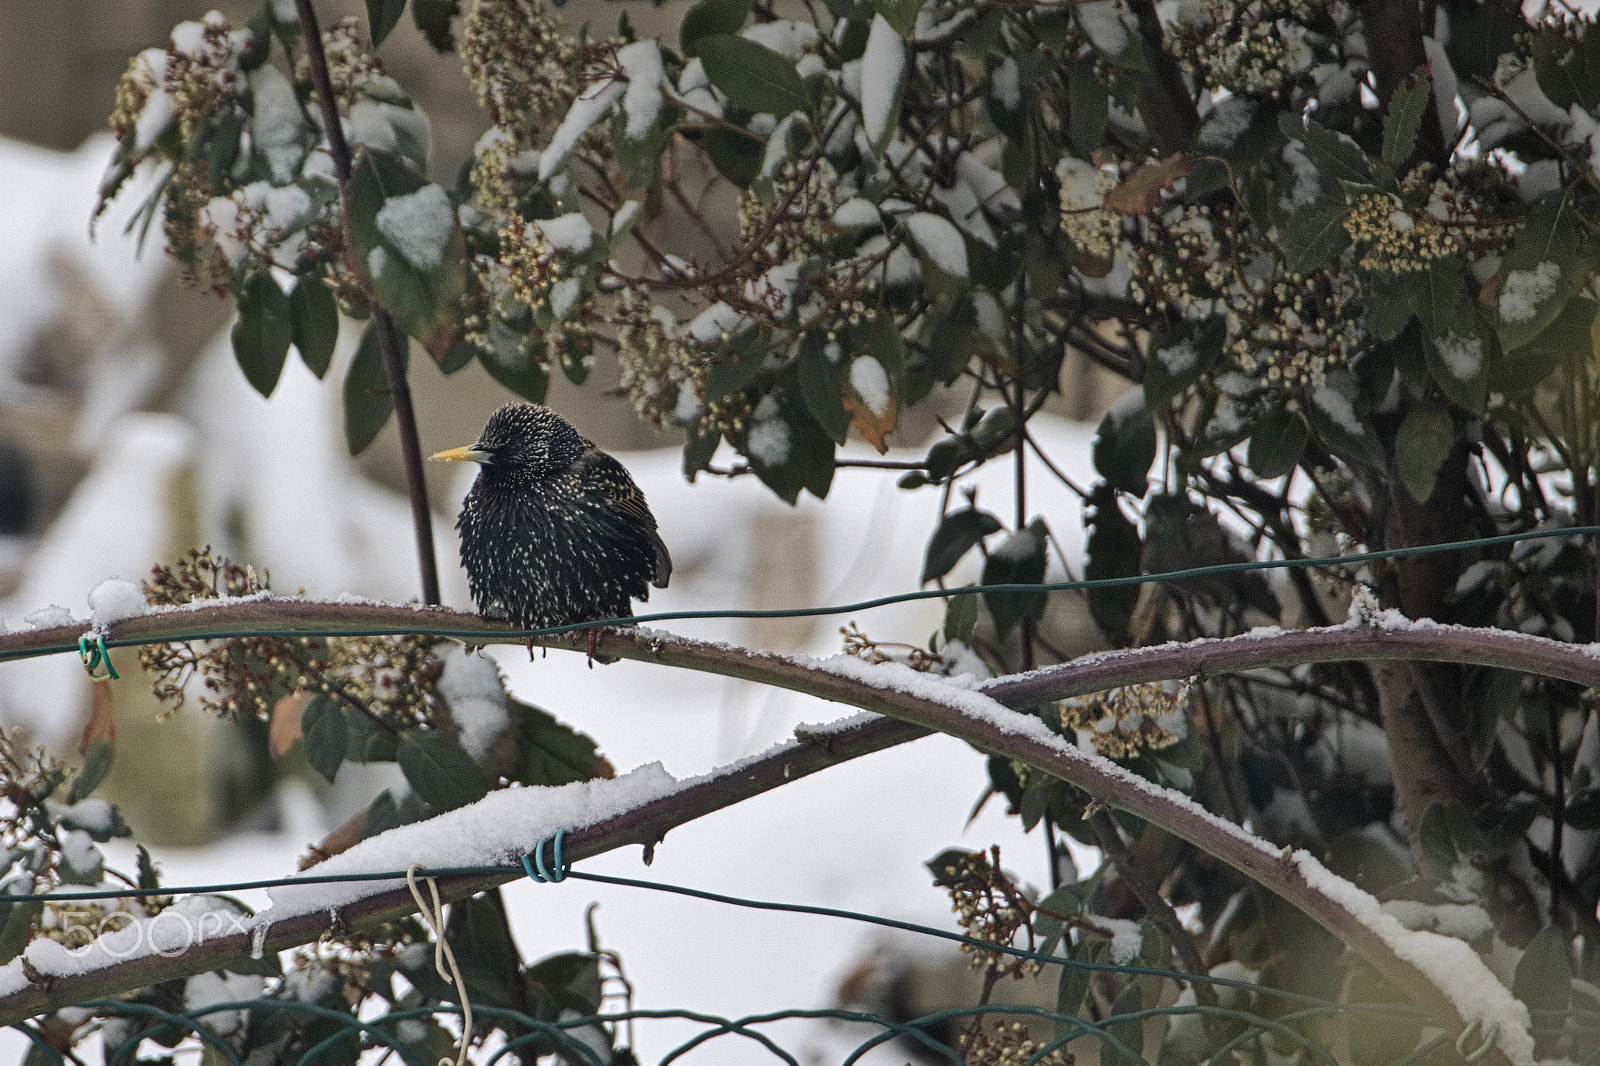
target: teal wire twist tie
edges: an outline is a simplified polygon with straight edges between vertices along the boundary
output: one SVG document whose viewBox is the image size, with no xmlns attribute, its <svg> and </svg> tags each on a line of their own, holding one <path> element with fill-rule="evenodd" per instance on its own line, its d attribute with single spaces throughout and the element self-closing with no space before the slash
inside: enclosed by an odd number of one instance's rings
<svg viewBox="0 0 1600 1066">
<path fill-rule="evenodd" d="M 92 680 L 118 680 L 119 676 L 111 662 L 103 633 L 96 632 L 93 636 L 93 644 L 89 635 L 80 636 L 78 644 L 80 656 Z M 97 674 L 96 669 L 103 664 L 106 670 L 106 674 Z"/>
<path fill-rule="evenodd" d="M 528 877 L 537 883 L 559 883 L 567 877 L 569 866 L 563 861 L 562 846 L 565 830 L 557 830 L 552 840 L 551 852 L 554 869 L 547 868 L 544 858 L 544 841 L 540 841 L 531 856 L 525 855 L 520 859 Z"/>
</svg>

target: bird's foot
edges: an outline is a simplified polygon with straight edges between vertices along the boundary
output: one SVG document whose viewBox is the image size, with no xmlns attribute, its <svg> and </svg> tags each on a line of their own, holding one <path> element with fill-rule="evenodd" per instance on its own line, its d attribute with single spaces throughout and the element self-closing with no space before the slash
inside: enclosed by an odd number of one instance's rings
<svg viewBox="0 0 1600 1066">
<path fill-rule="evenodd" d="M 597 661 L 602 665 L 610 665 L 620 660 L 616 657 L 597 653 L 597 645 L 602 631 L 602 627 L 592 627 L 586 630 L 588 667 L 592 670 Z"/>
</svg>

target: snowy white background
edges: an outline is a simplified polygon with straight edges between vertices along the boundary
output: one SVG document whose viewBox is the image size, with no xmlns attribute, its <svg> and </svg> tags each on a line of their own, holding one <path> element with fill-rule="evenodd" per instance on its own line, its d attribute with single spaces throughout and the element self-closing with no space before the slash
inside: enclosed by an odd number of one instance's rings
<svg viewBox="0 0 1600 1066">
<path fill-rule="evenodd" d="M 30 612 L 55 604 L 85 618 L 87 592 L 108 576 L 137 579 L 172 553 L 164 504 L 172 479 L 190 463 L 198 476 L 202 540 L 219 540 L 231 513 L 247 530 L 253 564 L 270 567 L 278 588 L 395 599 L 414 596 L 415 573 L 406 501 L 360 476 L 344 449 L 336 386 L 316 382 L 292 354 L 274 398 L 263 401 L 238 373 L 224 332 L 203 355 L 168 415 L 138 414 L 151 355 L 132 327 L 89 367 L 91 401 L 78 423 L 76 444 L 90 459 L 90 472 L 40 542 L 5 546 L 29 554 L 21 587 L 0 606 L 0 620 L 17 627 Z M 635 847 L 584 863 L 584 868 L 769 899 L 822 904 L 952 927 L 943 892 L 932 887 L 921 863 L 945 847 L 1001 844 L 1008 866 L 1036 885 L 1045 882 L 1042 841 L 1023 837 L 997 801 L 963 827 L 985 781 L 982 757 L 960 743 L 934 737 L 814 776 L 670 833 L 647 871 Z M 832 1004 L 840 977 L 885 934 L 836 920 L 752 912 L 655 893 L 570 882 L 556 886 L 513 885 L 506 891 L 519 941 L 529 959 L 583 946 L 583 909 L 596 900 L 602 942 L 622 955 L 640 1008 L 684 1008 L 727 1016 Z M 694 775 L 784 740 L 798 723 L 839 718 L 847 709 L 734 681 L 626 662 L 591 670 L 582 656 L 495 649 L 515 692 L 595 736 L 619 771 L 657 760 L 678 777 Z M 113 217 L 91 247 L 85 230 L 108 142 L 93 141 L 71 156 L 0 142 L 0 307 L 0 372 L 16 359 L 32 330 L 66 298 L 41 264 L 64 252 L 80 261 L 133 324 L 162 267 L 157 235 L 140 262 Z M 645 490 L 677 563 L 673 583 L 641 611 L 752 606 L 750 538 L 789 510 L 753 479 L 683 481 L 676 450 L 620 455 Z M 766 604 L 838 603 L 915 589 L 937 502 L 935 492 L 900 492 L 889 474 L 843 470 L 825 506 L 804 496 L 793 518 L 815 523 L 817 587 L 765 590 Z M 157 849 L 168 885 L 282 875 L 335 821 L 301 784 L 280 788 L 281 832 L 235 836 L 200 850 Z M 0 717 L 60 747 L 75 739 L 88 682 L 77 660 L 61 658 L 0 665 Z M 1064 549 L 1076 556 L 1082 539 L 1078 503 L 1040 465 L 1029 468 L 1030 511 L 1044 514 Z M 853 616 L 874 637 L 925 643 L 943 609 L 926 601 Z M 1043 421 L 1040 441 L 1072 477 L 1088 484 L 1088 427 Z M 856 1041 L 814 1022 L 777 1033 L 792 1052 L 817 1051 L 833 1062 Z M 637 1028 L 641 1059 L 652 1062 L 696 1029 L 653 1021 Z M 437 525 L 448 602 L 468 606 L 449 522 Z M 749 644 L 748 622 L 668 623 L 668 629 Z M 750 1047 L 725 1036 L 689 1056 L 696 1063 L 749 1062 Z M 1010 514 L 1010 460 L 993 472 L 979 499 Z M 807 646 L 779 650 L 834 654 L 843 617 L 818 622 Z M 471 482 L 468 469 L 445 506 L 451 513 Z M 6 371 L 1 388 L 22 389 Z"/>
</svg>

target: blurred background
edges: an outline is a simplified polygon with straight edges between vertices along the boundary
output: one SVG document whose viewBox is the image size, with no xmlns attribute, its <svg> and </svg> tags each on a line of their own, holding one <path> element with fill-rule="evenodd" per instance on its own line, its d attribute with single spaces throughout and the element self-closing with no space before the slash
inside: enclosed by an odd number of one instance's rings
<svg viewBox="0 0 1600 1066">
<path fill-rule="evenodd" d="M 232 305 L 179 285 L 155 227 L 142 253 L 122 229 L 141 192 L 128 189 L 89 236 L 89 217 L 112 142 L 104 131 L 117 79 L 138 50 L 163 45 L 173 24 L 206 12 L 179 0 L 0 3 L 0 624 L 17 628 L 58 608 L 85 619 L 87 593 L 107 577 L 137 579 L 201 545 L 270 572 L 276 591 L 412 600 L 419 585 L 393 425 L 357 460 L 344 449 L 338 387 L 357 331 L 346 329 L 329 379 L 318 383 L 292 355 L 274 397 L 264 401 L 238 373 L 228 339 Z M 1002 845 L 1007 863 L 1036 885 L 1047 883 L 1042 842 L 1024 839 L 997 799 L 968 821 L 987 780 L 981 755 L 938 737 L 821 775 L 673 833 L 649 876 L 768 898 L 821 902 L 950 927 L 946 901 L 919 863 L 946 847 Z M 915 589 L 939 494 L 900 492 L 885 472 L 841 470 L 826 505 L 808 497 L 790 509 L 751 478 L 683 480 L 674 439 L 638 422 L 604 358 L 581 391 L 554 376 L 549 402 L 604 448 L 619 453 L 646 491 L 677 562 L 672 585 L 649 603 L 652 609 L 807 606 Z M 190 708 L 161 722 L 131 649 L 115 652 L 116 766 L 104 791 L 161 862 L 168 885 L 287 873 L 305 849 L 394 780 L 349 763 L 331 787 L 294 755 L 273 760 L 260 727 L 223 725 Z M 965 962 L 944 951 L 814 919 L 764 916 L 572 884 L 513 889 L 516 929 L 528 958 L 583 945 L 583 908 L 599 900 L 602 942 L 620 952 L 636 987 L 636 1004 L 740 1013 L 878 995 L 915 963 L 959 978 Z M 656 760 L 686 777 L 785 740 L 798 722 L 838 718 L 841 709 L 723 679 L 668 674 L 627 662 L 594 670 L 579 657 L 500 650 L 494 652 L 514 691 L 594 735 L 619 771 Z M 433 121 L 435 180 L 451 184 L 485 125 L 454 57 L 434 54 L 406 17 L 379 54 Z M 93 688 L 78 661 L 64 657 L 0 665 L 0 726 L 64 755 L 76 752 Z M 668 624 L 682 632 L 785 652 L 837 653 L 840 623 L 855 620 L 874 638 L 925 643 L 943 608 L 923 602 L 852 618 Z M 446 379 L 418 352 L 411 370 L 424 451 L 471 442 L 489 413 L 512 397 L 474 364 Z M 1068 473 L 1086 485 L 1092 430 L 1118 386 L 1070 358 L 1053 419 L 1033 424 Z M 427 471 L 447 603 L 469 606 L 451 524 L 474 471 L 437 463 Z M 625 9 L 641 34 L 661 32 L 673 43 L 685 0 L 659 6 L 578 0 L 562 9 L 567 22 L 607 32 Z M 1081 550 L 1079 501 L 1042 469 L 1031 479 L 1030 508 L 1044 514 L 1069 556 Z M 927 416 L 894 434 L 901 457 L 921 457 L 937 428 Z M 847 1035 L 812 1022 L 793 1038 L 819 1054 Z M 743 1061 L 743 1045 L 714 1040 L 693 1061 Z M 595 859 L 595 870 L 640 875 L 637 853 Z M 639 1036 L 645 1059 L 672 1046 L 671 1027 Z M 1009 496 L 1008 470 L 981 492 L 1000 510 Z M 318 2 L 324 25 L 365 5 Z M 1086 651 L 1096 639 L 1087 625 L 1058 639 Z M 238 26 L 255 5 L 227 2 L 216 7 Z"/>
</svg>

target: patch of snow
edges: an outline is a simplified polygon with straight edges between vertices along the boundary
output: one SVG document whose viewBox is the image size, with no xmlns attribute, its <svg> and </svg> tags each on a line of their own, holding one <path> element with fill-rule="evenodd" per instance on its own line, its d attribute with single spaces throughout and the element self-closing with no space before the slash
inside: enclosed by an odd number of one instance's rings
<svg viewBox="0 0 1600 1066">
<path fill-rule="evenodd" d="M 1198 354 L 1191 340 L 1186 339 L 1178 343 L 1161 348 L 1157 353 L 1157 357 L 1169 375 L 1174 376 L 1182 375 L 1194 367 L 1198 359 Z"/>
<path fill-rule="evenodd" d="M 1322 385 L 1313 390 L 1311 398 L 1316 407 L 1326 414 L 1341 428 L 1350 434 L 1359 434 L 1364 432 L 1364 428 L 1351 400 L 1344 393 L 1329 385 Z"/>
<path fill-rule="evenodd" d="M 881 217 L 876 206 L 869 201 L 859 197 L 850 197 L 836 208 L 831 220 L 834 225 L 842 229 L 861 228 L 878 225 L 881 221 Z"/>
<path fill-rule="evenodd" d="M 1007 55 L 990 74 L 991 90 L 996 101 L 1007 111 L 1015 112 L 1020 108 L 1022 99 L 1018 65 L 1013 57 Z"/>
<path fill-rule="evenodd" d="M 479 654 L 469 654 L 458 645 L 450 645 L 439 654 L 443 670 L 438 683 L 439 692 L 449 706 L 451 717 L 458 729 L 461 745 L 474 760 L 483 763 L 495 740 L 505 732 L 509 724 L 508 698 L 499 669 L 492 657 Z"/>
<path fill-rule="evenodd" d="M 529 224 L 538 230 L 553 250 L 565 254 L 580 254 L 588 250 L 594 241 L 594 230 L 581 212 L 574 212 L 551 219 L 539 220 Z"/>
<path fill-rule="evenodd" d="M 876 15 L 871 25 L 865 50 L 861 60 L 859 97 L 862 116 L 862 129 L 870 145 L 875 149 L 882 146 L 890 134 L 907 61 L 906 43 L 881 15 Z"/>
<path fill-rule="evenodd" d="M 430 183 L 411 193 L 387 198 L 376 216 L 376 225 L 380 234 L 395 247 L 410 266 L 420 272 L 430 272 L 440 265 L 456 227 L 456 214 L 447 194 L 441 185 Z"/>
<path fill-rule="evenodd" d="M 1546 259 L 1530 270 L 1513 270 L 1506 275 L 1498 300 L 1499 313 L 1506 322 L 1516 323 L 1531 321 L 1539 312 L 1540 306 L 1554 295 L 1562 275 L 1561 266 Z"/>
<path fill-rule="evenodd" d="M 294 182 L 306 153 L 306 127 L 293 88 L 286 77 L 269 62 L 251 72 L 249 77 L 253 106 L 251 129 L 251 145 L 266 160 L 273 184 L 284 186 Z"/>
<path fill-rule="evenodd" d="M 1090 0 L 1092 2 L 1076 4 L 1072 9 L 1076 14 L 1080 26 L 1096 49 L 1105 55 L 1115 58 L 1123 56 L 1131 45 L 1135 28 L 1130 22 L 1130 15 L 1121 0 Z"/>
<path fill-rule="evenodd" d="M 873 414 L 882 416 L 890 409 L 892 398 L 889 379 L 883 365 L 874 356 L 864 355 L 855 359 L 850 365 L 850 382 L 852 389 Z"/>
<path fill-rule="evenodd" d="M 815 26 L 808 22 L 800 22 L 784 19 L 776 19 L 749 26 L 741 31 L 740 36 L 777 52 L 791 62 L 798 62 L 806 52 L 820 42 L 820 36 Z"/>
<path fill-rule="evenodd" d="M 1471 381 L 1481 372 L 1483 360 L 1483 344 L 1481 339 L 1476 337 L 1460 337 L 1452 331 L 1435 340 L 1435 349 L 1440 359 L 1452 377 L 1460 381 Z"/>
<path fill-rule="evenodd" d="M 913 240 L 934 266 L 942 272 L 953 277 L 965 278 L 968 273 L 966 246 L 960 232 L 949 220 L 929 212 L 914 212 L 902 220 Z"/>
<path fill-rule="evenodd" d="M 68 626 L 74 624 L 74 619 L 69 609 L 52 604 L 26 614 L 23 619 L 24 623 L 32 629 L 39 630 Z"/>
<path fill-rule="evenodd" d="M 628 79 L 621 105 L 625 117 L 624 136 L 633 141 L 643 140 L 655 125 L 660 115 L 662 100 L 663 65 L 659 45 L 654 38 L 645 38 L 617 50 L 617 59 Z"/>
<path fill-rule="evenodd" d="M 747 439 L 747 452 L 751 458 L 769 467 L 781 466 L 788 460 L 791 446 L 791 431 L 789 425 L 780 415 L 776 401 L 768 394 L 762 398 L 752 413 Z"/>
<path fill-rule="evenodd" d="M 88 598 L 94 628 L 101 629 L 121 621 L 149 613 L 150 607 L 140 584 L 123 579 L 114 578 L 103 581 L 90 592 Z"/>
<path fill-rule="evenodd" d="M 575 98 L 566 115 L 551 136 L 550 142 L 541 155 L 538 176 L 539 181 L 547 180 L 564 164 L 580 137 L 596 124 L 608 116 L 626 90 L 628 84 L 617 78 L 608 78 L 590 84 Z"/>
</svg>

